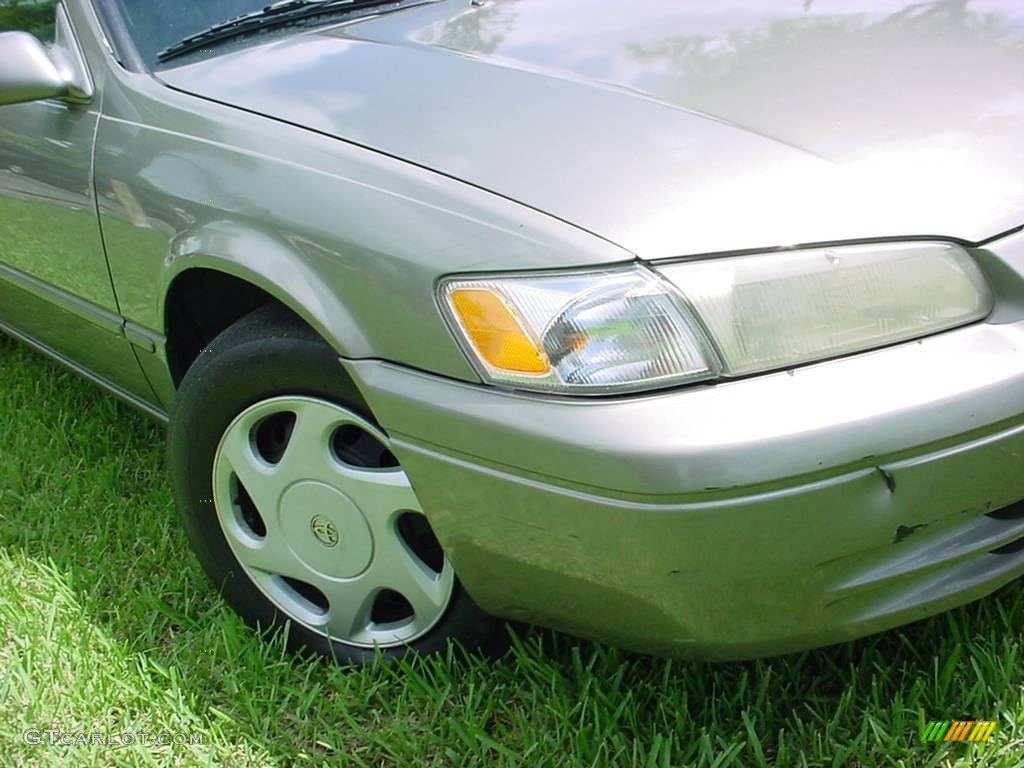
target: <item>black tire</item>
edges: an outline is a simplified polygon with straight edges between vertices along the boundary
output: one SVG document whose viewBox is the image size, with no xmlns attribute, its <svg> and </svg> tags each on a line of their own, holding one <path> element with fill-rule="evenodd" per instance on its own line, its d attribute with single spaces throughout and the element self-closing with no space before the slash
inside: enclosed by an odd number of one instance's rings
<svg viewBox="0 0 1024 768">
<path fill-rule="evenodd" d="M 453 640 L 466 651 L 494 654 L 505 648 L 507 638 L 503 623 L 482 612 L 456 580 L 451 600 L 441 619 L 425 634 L 408 644 L 386 649 L 370 649 L 336 641 L 282 614 L 247 575 L 229 546 L 214 509 L 212 469 L 216 450 L 222 436 L 236 416 L 251 405 L 272 397 L 303 395 L 327 400 L 349 409 L 372 421 L 372 414 L 339 363 L 337 354 L 307 325 L 279 305 L 268 305 L 255 311 L 215 337 L 184 376 L 171 412 L 168 442 L 169 469 L 174 499 L 189 541 L 206 574 L 223 598 L 250 626 L 262 631 L 287 629 L 287 643 L 293 651 L 307 651 L 345 663 L 365 664 L 380 656 L 392 660 L 408 653 L 433 654 L 445 652 Z"/>
</svg>

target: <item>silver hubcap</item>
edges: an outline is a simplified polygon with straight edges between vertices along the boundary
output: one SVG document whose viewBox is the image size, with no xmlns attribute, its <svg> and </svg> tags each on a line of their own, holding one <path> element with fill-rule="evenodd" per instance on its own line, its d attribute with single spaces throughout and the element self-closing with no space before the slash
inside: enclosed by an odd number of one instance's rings
<svg viewBox="0 0 1024 768">
<path fill-rule="evenodd" d="M 452 596 L 454 572 L 433 536 L 408 479 L 389 450 L 386 436 L 359 416 L 332 403 L 308 397 L 281 397 L 263 401 L 246 409 L 227 428 L 216 451 L 213 480 L 215 509 L 227 541 L 246 573 L 279 610 L 292 619 L 332 639 L 360 647 L 390 647 L 410 642 L 425 634 L 442 616 Z"/>
</svg>

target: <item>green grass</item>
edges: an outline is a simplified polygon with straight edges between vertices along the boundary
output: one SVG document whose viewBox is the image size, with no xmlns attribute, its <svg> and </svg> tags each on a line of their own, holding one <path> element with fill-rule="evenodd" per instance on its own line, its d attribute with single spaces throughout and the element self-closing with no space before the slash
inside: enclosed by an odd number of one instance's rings
<svg viewBox="0 0 1024 768">
<path fill-rule="evenodd" d="M 1024 589 L 1018 584 L 974 605 L 920 624 L 848 645 L 767 661 L 716 666 L 648 658 L 542 631 L 517 639 L 512 652 L 500 661 L 450 658 L 351 671 L 289 657 L 278 642 L 264 643 L 223 607 L 203 580 L 180 531 L 163 476 L 162 429 L 72 375 L 4 338 L 0 342 L 0 765 L 81 765 L 600 766 L 1016 766 L 1024 764 L 1024 633 Z M 161 747 L 51 746 L 25 744 L 23 730 L 48 728 L 103 733 L 179 731 L 202 734 L 203 744 Z M 997 732 L 986 745 L 920 743 L 916 733 L 925 720 L 966 717 L 999 720 Z"/>
</svg>

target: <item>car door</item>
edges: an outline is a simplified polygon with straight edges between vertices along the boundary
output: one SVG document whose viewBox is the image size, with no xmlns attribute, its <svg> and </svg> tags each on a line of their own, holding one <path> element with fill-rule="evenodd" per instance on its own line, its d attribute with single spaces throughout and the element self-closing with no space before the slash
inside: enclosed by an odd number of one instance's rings
<svg viewBox="0 0 1024 768">
<path fill-rule="evenodd" d="M 0 323 L 7 330 L 84 369 L 112 386 L 149 401 L 154 398 L 130 346 L 123 334 L 123 325 L 110 279 L 98 222 L 92 171 L 93 144 L 98 124 L 100 99 L 98 91 L 89 99 L 73 100 L 53 98 L 0 106 Z M 0 32 L 27 31 L 49 46 L 73 47 L 81 55 L 75 33 L 65 9 L 54 0 L 0 0 Z M 0 90 L 14 73 L 5 71 L 5 61 L 0 56 Z"/>
</svg>

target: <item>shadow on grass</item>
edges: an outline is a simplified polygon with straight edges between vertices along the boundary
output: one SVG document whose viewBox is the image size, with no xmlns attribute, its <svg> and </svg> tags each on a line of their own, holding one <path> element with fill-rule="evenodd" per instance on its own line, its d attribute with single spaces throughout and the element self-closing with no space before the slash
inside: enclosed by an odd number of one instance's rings
<svg viewBox="0 0 1024 768">
<path fill-rule="evenodd" d="M 351 670 L 288 656 L 279 638 L 265 644 L 221 604 L 200 573 L 180 531 L 164 477 L 162 427 L 9 340 L 0 339 L 0 407 L 5 461 L 0 464 L 0 545 L 25 563 L 49 564 L 74 595 L 82 613 L 126 663 L 122 685 L 152 699 L 155 710 L 206 733 L 209 760 L 224 764 L 297 763 L 327 761 L 341 765 L 693 764 L 698 765 L 882 764 L 906 756 L 911 764 L 926 763 L 942 748 L 950 761 L 976 759 L 985 749 L 996 765 L 1018 736 L 1014 724 L 1022 708 L 1020 683 L 1023 587 L 1018 583 L 983 601 L 904 629 L 826 649 L 763 661 L 714 665 L 642 657 L 538 629 L 515 638 L 512 651 L 499 661 L 460 656 Z M 1005 725 L 990 745 L 920 745 L 916 736 L 922 720 L 955 718 L 1002 719 Z M 86 703 L 66 695 L 54 714 L 73 723 Z M 92 704 L 115 714 L 122 707 L 117 696 Z M 20 639 L 56 646 L 58 635 Z M 34 680 L 38 696 L 46 696 L 47 680 Z M 70 685 L 85 685 L 80 673 Z"/>
</svg>

